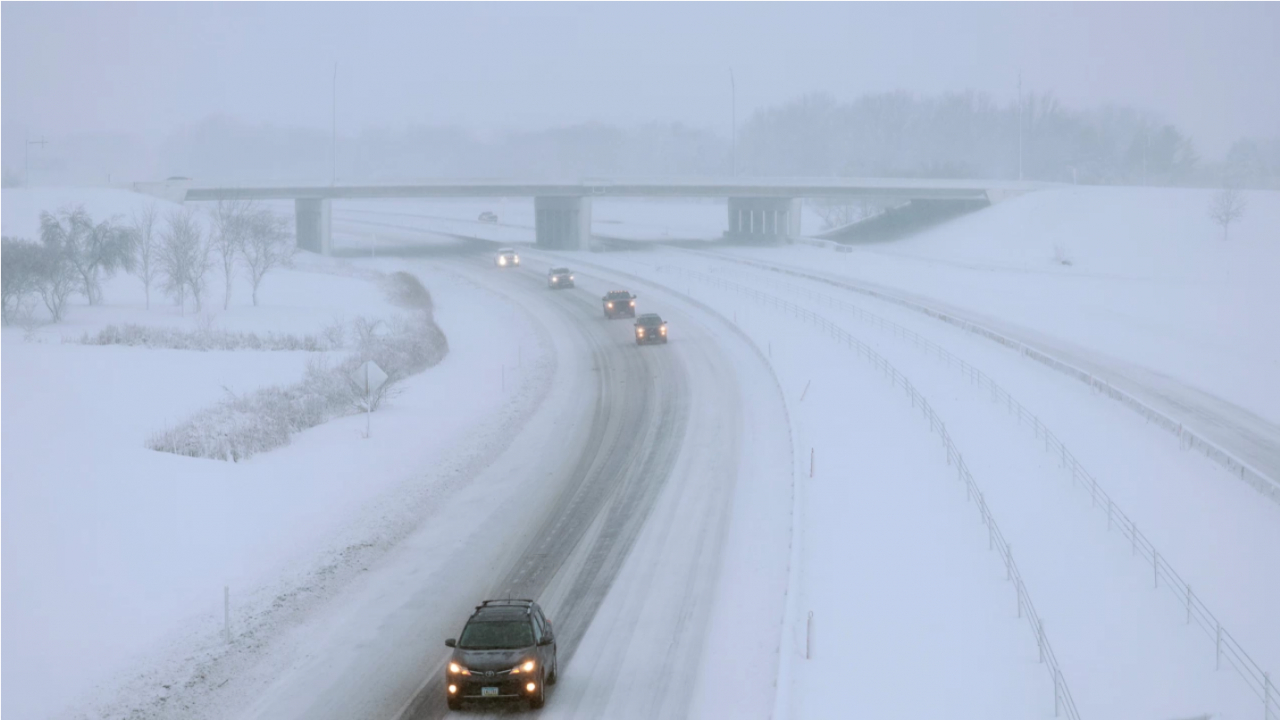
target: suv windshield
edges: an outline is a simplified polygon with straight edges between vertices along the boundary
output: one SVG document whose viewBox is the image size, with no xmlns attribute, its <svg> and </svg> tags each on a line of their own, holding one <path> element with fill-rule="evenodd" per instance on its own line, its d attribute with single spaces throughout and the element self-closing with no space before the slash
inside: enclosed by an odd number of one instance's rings
<svg viewBox="0 0 1280 720">
<path fill-rule="evenodd" d="M 637 323 L 646 326 L 655 326 L 663 324 L 659 315 L 643 315 L 638 318 Z"/>
<path fill-rule="evenodd" d="M 551 274 L 556 275 L 563 275 L 571 273 L 567 268 L 554 268 L 551 270 Z"/>
<path fill-rule="evenodd" d="M 616 291 L 608 293 L 607 298 L 611 300 L 629 300 L 631 297 L 629 293 L 625 291 Z"/>
<path fill-rule="evenodd" d="M 485 650 L 529 647 L 534 644 L 531 624 L 527 621 L 499 621 L 495 622 L 470 622 L 464 629 L 458 643 L 460 648 Z"/>
</svg>

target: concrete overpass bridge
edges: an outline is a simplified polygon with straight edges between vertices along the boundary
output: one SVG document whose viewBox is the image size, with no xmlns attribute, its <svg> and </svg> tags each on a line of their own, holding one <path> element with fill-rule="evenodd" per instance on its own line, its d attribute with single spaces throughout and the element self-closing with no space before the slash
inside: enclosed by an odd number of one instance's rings
<svg viewBox="0 0 1280 720">
<path fill-rule="evenodd" d="M 591 233 L 592 199 L 609 197 L 674 198 L 727 198 L 729 226 L 725 236 L 731 242 L 772 244 L 800 234 L 799 199 L 805 198 L 889 199 L 915 202 L 986 205 L 1007 197 L 1050 186 L 1046 183 L 982 180 L 865 178 L 731 178 L 588 179 L 579 181 L 438 180 L 397 184 L 240 186 L 203 186 L 177 179 L 161 183 L 137 183 L 135 189 L 181 202 L 229 199 L 294 200 L 298 247 L 327 255 L 331 247 L 331 202 L 340 199 L 531 197 L 535 204 L 536 245 L 550 249 L 587 249 Z"/>
</svg>

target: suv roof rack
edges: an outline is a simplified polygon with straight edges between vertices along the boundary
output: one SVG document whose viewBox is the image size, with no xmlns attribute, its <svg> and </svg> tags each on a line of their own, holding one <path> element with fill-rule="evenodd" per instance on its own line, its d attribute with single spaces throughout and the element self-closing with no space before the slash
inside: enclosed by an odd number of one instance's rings
<svg viewBox="0 0 1280 720">
<path fill-rule="evenodd" d="M 496 600 L 484 600 L 481 605 L 476 606 L 476 610 L 478 611 L 486 607 L 519 607 L 530 608 L 536 603 L 530 599 L 498 599 Z"/>
</svg>

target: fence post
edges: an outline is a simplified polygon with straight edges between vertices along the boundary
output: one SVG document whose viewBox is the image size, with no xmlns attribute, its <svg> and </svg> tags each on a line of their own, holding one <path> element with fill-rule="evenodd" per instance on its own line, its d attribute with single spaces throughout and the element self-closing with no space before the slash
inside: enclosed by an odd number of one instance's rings
<svg viewBox="0 0 1280 720">
<path fill-rule="evenodd" d="M 1270 678 L 1269 672 L 1264 672 L 1264 720 L 1270 720 L 1271 713 L 1270 712 L 1271 696 L 1272 684 Z"/>
<path fill-rule="evenodd" d="M 1017 616 L 1020 620 L 1022 616 L 1023 602 L 1023 586 L 1021 582 L 1016 583 L 1017 597 Z"/>
<path fill-rule="evenodd" d="M 1153 587 L 1158 589 L 1158 576 L 1159 554 L 1153 547 Z"/>
<path fill-rule="evenodd" d="M 1012 581 L 1012 573 L 1011 569 L 1012 565 L 1011 556 L 1011 543 L 1006 543 L 1005 551 L 1006 567 L 1006 581 Z"/>
<path fill-rule="evenodd" d="M 1061 675 L 1060 670 L 1055 666 L 1054 671 L 1055 710 L 1055 717 L 1059 717 L 1060 707 L 1060 699 L 1061 695 L 1060 691 Z"/>
<path fill-rule="evenodd" d="M 1221 622 L 1216 622 L 1216 647 L 1215 670 L 1220 670 L 1220 666 L 1222 643 L 1222 631 Z"/>
<path fill-rule="evenodd" d="M 1037 623 L 1037 637 L 1039 652 L 1039 662 L 1043 664 L 1045 660 L 1044 645 L 1044 635 L 1043 620 L 1038 618 Z"/>
</svg>

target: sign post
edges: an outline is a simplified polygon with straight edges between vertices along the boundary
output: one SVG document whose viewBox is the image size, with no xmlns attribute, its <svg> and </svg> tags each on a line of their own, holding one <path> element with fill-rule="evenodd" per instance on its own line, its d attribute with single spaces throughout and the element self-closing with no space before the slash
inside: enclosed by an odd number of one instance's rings
<svg viewBox="0 0 1280 720">
<path fill-rule="evenodd" d="M 370 360 L 360 365 L 352 374 L 352 379 L 358 391 L 363 395 L 366 412 L 366 438 L 370 437 L 371 423 L 370 418 L 371 414 L 372 396 L 386 381 L 388 376 L 374 361 Z"/>
</svg>

